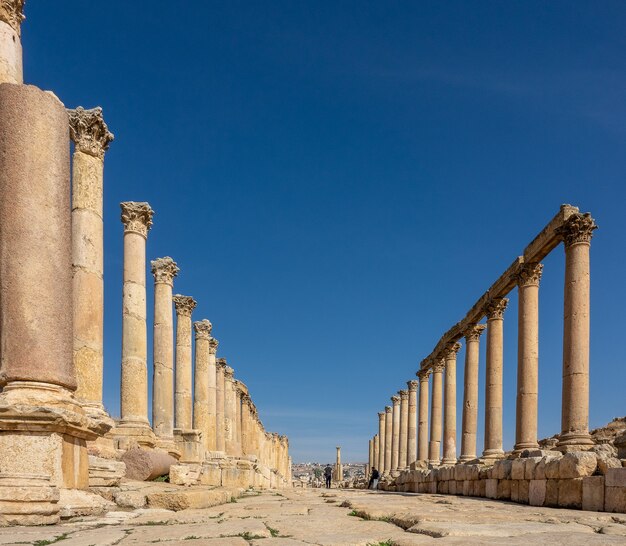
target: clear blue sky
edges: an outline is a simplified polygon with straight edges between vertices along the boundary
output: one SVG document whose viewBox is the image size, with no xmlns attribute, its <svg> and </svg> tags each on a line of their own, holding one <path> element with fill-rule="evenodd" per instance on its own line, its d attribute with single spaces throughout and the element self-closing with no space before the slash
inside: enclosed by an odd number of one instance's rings
<svg viewBox="0 0 626 546">
<path fill-rule="evenodd" d="M 444 331 L 454 324 L 565 202 L 592 213 L 599 226 L 592 243 L 591 427 L 626 413 L 624 203 L 626 199 L 626 3 L 615 2 L 312 2 L 292 1 L 236 2 L 133 0 L 44 2 L 29 0 L 23 30 L 26 81 L 54 91 L 68 107 L 101 105 L 116 139 L 105 159 L 105 404 L 115 416 L 119 413 L 122 247 L 119 201 L 148 200 L 156 212 L 147 250 L 149 259 L 170 254 L 182 269 L 174 289 L 199 300 L 193 319 L 210 318 L 223 355 L 249 387 L 267 429 L 289 434 L 294 461 L 331 460 L 339 444 L 345 461 L 365 460 L 368 439 L 376 432 L 378 412 L 410 378 Z M 563 254 L 561 247 L 546 260 L 540 295 L 540 436 L 560 432 Z M 510 449 L 514 442 L 517 298 L 513 294 L 505 319 L 505 445 Z M 151 348 L 152 278 L 148 276 L 148 311 Z M 484 343 L 479 404 L 484 402 Z"/>
</svg>

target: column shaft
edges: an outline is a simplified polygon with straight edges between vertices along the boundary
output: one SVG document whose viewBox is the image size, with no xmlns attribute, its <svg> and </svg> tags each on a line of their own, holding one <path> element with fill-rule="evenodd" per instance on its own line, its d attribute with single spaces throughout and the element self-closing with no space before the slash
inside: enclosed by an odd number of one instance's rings
<svg viewBox="0 0 626 546">
<path fill-rule="evenodd" d="M 23 10 L 24 0 L 3 0 L 0 4 L 0 83 L 23 84 L 23 71 L 21 35 L 21 24 L 24 19 Z"/>
<path fill-rule="evenodd" d="M 399 454 L 398 469 L 403 470 L 408 467 L 407 460 L 408 427 L 409 411 L 408 401 L 409 393 L 405 390 L 399 391 L 400 399 L 400 421 L 399 425 L 400 430 L 399 435 Z"/>
<path fill-rule="evenodd" d="M 175 295 L 173 299 L 176 310 L 177 321 L 176 326 L 176 363 L 175 386 L 175 428 L 182 430 L 191 430 L 193 405 L 192 394 L 192 346 L 191 335 L 193 310 L 196 306 L 195 300 L 189 296 Z"/>
<path fill-rule="evenodd" d="M 378 413 L 379 421 L 379 447 L 377 463 L 379 472 L 382 474 L 384 472 L 385 462 L 385 447 L 386 443 L 385 432 L 386 419 L 385 418 L 385 412 Z"/>
<path fill-rule="evenodd" d="M 486 326 L 481 324 L 473 324 L 465 333 L 466 344 L 465 361 L 464 386 L 461 450 L 460 461 L 464 462 L 476 459 L 476 453 L 478 410 L 478 393 L 479 389 L 478 382 L 479 360 L 479 339 Z"/>
<path fill-rule="evenodd" d="M 393 403 L 392 410 L 392 443 L 391 466 L 391 471 L 395 472 L 398 470 L 399 458 L 400 434 L 400 396 L 394 395 L 391 399 Z"/>
<path fill-rule="evenodd" d="M 225 441 L 225 381 L 224 370 L 226 365 L 224 359 L 217 359 L 216 364 L 216 450 L 220 452 L 226 452 Z"/>
<path fill-rule="evenodd" d="M 442 361 L 435 363 L 433 370 L 433 378 L 431 408 L 431 423 L 429 449 L 429 460 L 430 464 L 436 465 L 440 464 L 440 459 L 442 431 L 442 405 L 443 401 L 442 392 L 442 384 L 444 365 Z"/>
<path fill-rule="evenodd" d="M 408 390 L 408 415 L 407 448 L 407 466 L 409 466 L 417 460 L 417 395 L 418 381 L 412 380 L 407 382 Z"/>
<path fill-rule="evenodd" d="M 421 370 L 418 374 L 420 383 L 419 384 L 419 414 L 418 419 L 419 423 L 418 436 L 418 460 L 424 462 L 428 462 L 429 440 L 428 426 L 429 420 L 428 410 L 429 402 L 429 380 L 430 370 Z"/>
<path fill-rule="evenodd" d="M 455 343 L 447 349 L 445 359 L 445 397 L 444 420 L 443 451 L 443 457 L 442 464 L 455 464 L 457 460 L 456 453 L 456 357 L 457 353 L 460 348 L 460 344 Z"/>
<path fill-rule="evenodd" d="M 390 406 L 385 406 L 385 441 L 384 474 L 389 474 L 392 468 L 392 440 L 393 432 L 392 409 Z"/>
<path fill-rule="evenodd" d="M 233 381 L 233 369 L 227 366 L 224 373 L 225 380 L 224 383 L 224 416 L 225 446 L 227 455 L 232 456 L 236 455 L 234 436 L 235 406 L 235 395 Z"/>
<path fill-rule="evenodd" d="M 377 469 L 378 471 L 381 468 L 379 464 L 380 450 L 380 442 L 379 438 L 380 438 L 379 434 L 374 435 L 373 450 L 373 454 L 372 467 Z"/>
<path fill-rule="evenodd" d="M 217 379 L 216 356 L 218 345 L 217 339 L 211 337 L 209 344 L 208 375 L 208 401 L 207 405 L 208 421 L 208 429 L 207 448 L 210 452 L 218 450 L 217 445 Z"/>
<path fill-rule="evenodd" d="M 209 391 L 208 387 L 209 379 L 209 365 L 210 343 L 212 326 L 209 320 L 204 319 L 193 324 L 195 335 L 195 359 L 194 382 L 193 415 L 193 429 L 201 431 L 203 444 L 205 450 L 209 450 L 209 436 L 210 432 L 209 421 Z"/>
</svg>

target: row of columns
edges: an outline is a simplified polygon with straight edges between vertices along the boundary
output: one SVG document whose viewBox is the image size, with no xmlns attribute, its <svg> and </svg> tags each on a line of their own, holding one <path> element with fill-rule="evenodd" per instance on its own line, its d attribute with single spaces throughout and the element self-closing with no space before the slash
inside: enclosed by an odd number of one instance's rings
<svg viewBox="0 0 626 546">
<path fill-rule="evenodd" d="M 386 474 L 402 471 L 415 461 L 448 465 L 477 459 L 477 447 L 479 343 L 482 334 L 486 331 L 485 401 L 484 447 L 480 457 L 485 460 L 503 458 L 503 320 L 509 299 L 499 296 L 488 301 L 484 308 L 486 324 L 471 323 L 463 333 L 466 345 L 464 368 L 463 403 L 460 453 L 457 459 L 456 359 L 461 346 L 458 342 L 449 343 L 441 353 L 425 363 L 417 373 L 418 381 L 408 381 L 409 391 L 402 390 L 391 398 L 393 404 L 378 414 L 378 433 L 370 440 L 368 465 Z M 597 227 L 589 214 L 574 213 L 558 231 L 565 247 L 565 275 L 562 406 L 562 428 L 557 448 L 563 451 L 588 449 L 593 443 L 588 431 L 589 377 L 589 251 L 592 232 Z M 513 277 L 518 290 L 518 343 L 515 452 L 539 447 L 537 435 L 538 409 L 538 334 L 539 284 L 544 266 L 540 263 L 522 263 Z M 432 381 L 429 416 L 429 380 L 432 375 Z"/>
</svg>

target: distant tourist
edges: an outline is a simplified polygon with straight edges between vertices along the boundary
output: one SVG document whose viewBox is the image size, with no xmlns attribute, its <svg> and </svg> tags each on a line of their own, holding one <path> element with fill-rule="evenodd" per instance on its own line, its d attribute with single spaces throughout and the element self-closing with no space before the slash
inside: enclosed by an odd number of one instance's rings
<svg viewBox="0 0 626 546">
<path fill-rule="evenodd" d="M 368 486 L 368 489 L 377 489 L 377 486 L 379 481 L 380 475 L 377 469 L 376 468 L 372 468 L 371 474 Z"/>
<path fill-rule="evenodd" d="M 324 470 L 325 484 L 326 482 L 326 488 L 330 488 L 331 486 L 332 473 L 332 469 L 330 465 L 327 465 Z"/>
</svg>

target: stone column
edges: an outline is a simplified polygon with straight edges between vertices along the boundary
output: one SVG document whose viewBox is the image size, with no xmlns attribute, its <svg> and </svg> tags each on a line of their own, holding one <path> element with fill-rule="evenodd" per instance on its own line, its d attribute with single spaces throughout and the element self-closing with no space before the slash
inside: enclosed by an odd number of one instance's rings
<svg viewBox="0 0 626 546">
<path fill-rule="evenodd" d="M 381 474 L 384 472 L 385 462 L 385 447 L 386 443 L 385 426 L 385 412 L 378 412 L 379 422 L 379 434 L 378 432 L 379 446 L 378 457 L 377 461 L 378 469 Z"/>
<path fill-rule="evenodd" d="M 124 226 L 124 275 L 122 312 L 121 415 L 120 425 L 116 428 L 116 435 L 135 439 L 138 444 L 150 447 L 154 446 L 155 439 L 150 427 L 148 419 L 147 350 L 146 299 L 146 243 L 148 232 L 152 225 L 153 210 L 147 202 L 122 202 L 121 207 L 121 219 Z"/>
<path fill-rule="evenodd" d="M 174 295 L 173 300 L 175 306 L 177 319 L 176 328 L 176 363 L 175 386 L 175 428 L 183 430 L 192 430 L 192 344 L 191 340 L 192 318 L 192 313 L 198 303 L 190 296 Z"/>
<path fill-rule="evenodd" d="M 77 380 L 76 397 L 90 417 L 101 425 L 100 433 L 104 434 L 113 426 L 113 422 L 106 412 L 102 403 L 103 389 L 103 321 L 104 317 L 103 286 L 103 169 L 104 155 L 113 137 L 103 119 L 101 107 L 88 110 L 79 107 L 68 111 L 70 124 L 70 135 L 75 144 L 73 159 L 72 194 L 72 259 L 73 281 L 73 357 Z"/>
<path fill-rule="evenodd" d="M 406 469 L 408 465 L 407 460 L 408 424 L 409 414 L 408 400 L 409 394 L 407 390 L 399 390 L 400 402 L 400 410 L 399 455 L 398 470 L 402 470 Z"/>
<path fill-rule="evenodd" d="M 539 286 L 543 265 L 536 263 L 523 264 L 517 277 L 518 287 L 518 358 L 517 381 L 516 414 L 516 442 L 514 448 L 515 454 L 527 449 L 535 449 L 539 448 L 537 435 L 538 413 L 538 374 L 539 370 L 538 351 L 538 296 Z"/>
<path fill-rule="evenodd" d="M 337 445 L 336 450 L 336 481 L 342 481 L 343 479 L 343 471 L 341 463 L 341 447 Z"/>
<path fill-rule="evenodd" d="M 207 449 L 210 451 L 217 451 L 217 377 L 216 354 L 219 343 L 217 339 L 211 337 L 209 341 L 208 376 L 208 400 L 207 404 L 208 420 L 208 426 Z"/>
<path fill-rule="evenodd" d="M 234 370 L 226 365 L 224 372 L 224 420 L 225 424 L 224 428 L 225 432 L 225 440 L 226 454 L 232 457 L 236 455 L 235 450 L 234 433 L 235 411 L 235 394 L 233 384 L 233 378 Z"/>
<path fill-rule="evenodd" d="M 443 373 L 445 365 L 443 359 L 438 359 L 433 368 L 433 379 L 431 409 L 431 423 L 429 449 L 429 463 L 435 465 L 440 465 L 442 429 L 442 405 L 443 401 L 442 392 L 442 385 Z"/>
<path fill-rule="evenodd" d="M 226 360 L 221 358 L 216 360 L 216 450 L 219 452 L 225 453 L 226 449 L 225 436 L 225 378 L 224 371 L 226 367 Z"/>
<path fill-rule="evenodd" d="M 374 440 L 373 438 L 368 440 L 368 462 L 366 472 L 366 479 L 371 471 L 371 470 L 374 465 Z"/>
<path fill-rule="evenodd" d="M 392 468 L 392 438 L 393 434 L 392 417 L 392 407 L 386 405 L 385 410 L 385 449 L 384 470 L 384 474 L 389 475 Z"/>
<path fill-rule="evenodd" d="M 417 393 L 418 381 L 414 380 L 407 381 L 408 391 L 408 405 L 407 456 L 407 468 L 417 460 Z"/>
<path fill-rule="evenodd" d="M 485 447 L 483 453 L 483 458 L 501 458 L 504 454 L 502 447 L 502 399 L 503 377 L 503 314 L 508 304 L 508 298 L 494 299 L 486 306 L 487 322 L 486 381 L 485 412 Z"/>
<path fill-rule="evenodd" d="M 456 464 L 457 460 L 456 453 L 456 356 L 461 346 L 458 342 L 446 348 L 445 357 L 445 397 L 444 420 L 443 451 L 443 456 L 442 463 L 447 465 Z"/>
<path fill-rule="evenodd" d="M 395 395 L 391 397 L 392 405 L 392 445 L 391 466 L 391 470 L 396 473 L 398 469 L 399 457 L 400 435 L 400 396 Z"/>
<path fill-rule="evenodd" d="M 380 447 L 379 434 L 375 434 L 374 436 L 373 449 L 373 454 L 372 467 L 377 468 L 375 469 L 380 470 L 379 460 L 380 456 Z"/>
<path fill-rule="evenodd" d="M 155 259 L 151 263 L 151 271 L 155 279 L 154 294 L 153 358 L 153 375 L 152 418 L 153 429 L 160 442 L 160 446 L 170 450 L 174 446 L 165 444 L 173 444 L 174 408 L 173 392 L 174 378 L 174 344 L 172 298 L 173 281 L 179 270 L 175 262 L 169 257 Z"/>
<path fill-rule="evenodd" d="M 210 450 L 209 438 L 210 434 L 209 417 L 209 366 L 210 344 L 212 326 L 209 320 L 205 319 L 193 323 L 195 334 L 195 358 L 194 381 L 193 418 L 193 429 L 202 431 L 202 442 L 205 450 Z"/>
<path fill-rule="evenodd" d="M 236 456 L 240 457 L 242 453 L 241 444 L 241 408 L 242 384 L 237 380 L 233 381 L 234 399 L 234 408 L 235 406 L 233 425 L 233 441 Z"/>
<path fill-rule="evenodd" d="M 593 443 L 588 430 L 589 396 L 589 345 L 590 277 L 590 267 L 589 263 L 590 245 L 593 230 L 597 228 L 589 213 L 583 214 L 578 213 L 569 218 L 561 230 L 564 242 L 566 259 L 565 268 L 563 359 L 562 415 L 562 429 L 557 448 L 563 451 L 588 449 Z"/>
<path fill-rule="evenodd" d="M 476 442 L 478 411 L 478 381 L 479 359 L 479 340 L 481 335 L 485 329 L 487 325 L 479 324 L 472 324 L 464 333 L 466 341 L 464 382 L 464 394 L 462 424 L 461 454 L 459 458 L 460 462 L 465 462 L 476 459 Z"/>
<path fill-rule="evenodd" d="M 418 421 L 419 425 L 418 434 L 418 460 L 424 462 L 428 461 L 429 438 L 428 427 L 429 418 L 428 414 L 429 378 L 431 370 L 428 369 L 417 372 L 419 380 L 419 412 Z"/>
<path fill-rule="evenodd" d="M 86 440 L 95 440 L 83 410 L 73 397 L 77 384 L 72 355 L 72 265 L 70 199 L 70 172 L 68 116 L 65 107 L 52 93 L 41 91 L 36 86 L 0 85 L 0 342 L 2 362 L 0 373 L 0 451 L 2 459 L 0 477 L 0 519 L 5 523 L 36 525 L 56 523 L 59 519 L 59 488 L 88 488 L 88 462 Z M 7 10 L 8 2 L 2 2 L 2 9 Z"/>
<path fill-rule="evenodd" d="M 23 11 L 25 0 L 2 0 L 0 3 L 0 83 L 4 83 L 23 84 L 23 70 L 21 36 L 21 24 L 25 17 Z"/>
<path fill-rule="evenodd" d="M 250 403 L 250 398 L 248 393 L 242 393 L 241 398 L 241 454 L 247 456 L 252 455 L 253 451 L 251 448 L 251 415 L 249 403 Z"/>
</svg>

